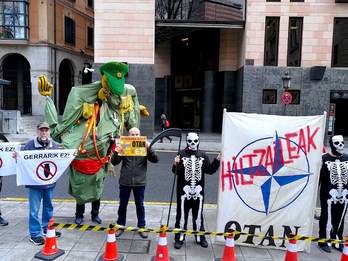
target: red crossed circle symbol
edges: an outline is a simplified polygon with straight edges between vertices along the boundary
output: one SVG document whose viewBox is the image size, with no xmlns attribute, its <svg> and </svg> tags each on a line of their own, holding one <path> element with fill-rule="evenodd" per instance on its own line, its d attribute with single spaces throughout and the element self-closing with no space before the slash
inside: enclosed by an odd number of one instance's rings
<svg viewBox="0 0 348 261">
<path fill-rule="evenodd" d="M 284 104 L 290 104 L 292 100 L 292 96 L 290 92 L 285 92 L 282 96 L 282 100 Z"/>
</svg>

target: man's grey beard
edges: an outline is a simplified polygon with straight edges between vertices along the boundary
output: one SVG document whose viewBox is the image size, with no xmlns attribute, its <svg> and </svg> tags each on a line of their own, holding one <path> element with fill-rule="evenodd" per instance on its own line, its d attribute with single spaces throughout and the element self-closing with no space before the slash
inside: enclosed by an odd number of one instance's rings
<svg viewBox="0 0 348 261">
<path fill-rule="evenodd" d="M 44 144 L 48 143 L 49 139 L 48 141 L 48 137 L 44 136 L 40 137 L 41 136 L 38 136 L 38 140 L 39 142 Z"/>
</svg>

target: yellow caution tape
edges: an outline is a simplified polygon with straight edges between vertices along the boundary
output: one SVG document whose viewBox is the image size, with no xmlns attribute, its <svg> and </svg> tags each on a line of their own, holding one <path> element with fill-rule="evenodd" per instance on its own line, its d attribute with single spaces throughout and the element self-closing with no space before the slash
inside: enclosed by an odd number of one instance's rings
<svg viewBox="0 0 348 261">
<path fill-rule="evenodd" d="M 184 230 L 177 228 L 169 228 L 164 225 L 161 226 L 161 229 L 156 229 L 142 228 L 132 227 L 117 225 L 112 225 L 111 223 L 109 227 L 96 226 L 90 225 L 64 224 L 59 223 L 54 223 L 54 226 L 58 228 L 64 228 L 69 230 L 73 230 L 75 229 L 83 231 L 91 231 L 95 232 L 100 231 L 107 232 L 111 229 L 117 230 L 121 229 L 127 232 L 140 232 L 157 233 L 161 233 L 166 232 L 175 234 L 180 233 L 188 235 L 202 235 L 214 237 L 217 236 L 222 236 L 226 237 L 232 235 L 243 235 L 249 237 L 257 237 L 263 239 L 269 239 L 271 238 L 275 240 L 293 240 L 291 239 L 299 240 L 303 240 L 307 242 L 332 243 L 334 244 L 343 243 L 348 243 L 348 241 L 336 239 L 321 238 L 307 237 L 299 235 L 291 235 L 291 237 L 286 237 L 270 236 L 253 234 L 245 233 L 240 231 L 234 230 L 230 232 L 223 232 L 225 233 L 217 232 L 196 231 L 192 230 Z"/>
</svg>

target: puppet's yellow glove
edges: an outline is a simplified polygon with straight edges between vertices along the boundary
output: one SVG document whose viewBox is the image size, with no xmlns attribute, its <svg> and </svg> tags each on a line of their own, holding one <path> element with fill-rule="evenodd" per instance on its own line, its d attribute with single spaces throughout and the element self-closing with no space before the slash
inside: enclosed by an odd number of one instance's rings
<svg viewBox="0 0 348 261">
<path fill-rule="evenodd" d="M 38 90 L 41 95 L 46 96 L 50 96 L 51 94 L 52 88 L 52 84 L 49 83 L 44 75 L 40 75 L 39 77 L 38 84 Z"/>
<path fill-rule="evenodd" d="M 150 115 L 149 114 L 148 111 L 147 111 L 145 106 L 141 105 L 140 106 L 140 113 L 142 117 L 146 117 Z"/>
</svg>

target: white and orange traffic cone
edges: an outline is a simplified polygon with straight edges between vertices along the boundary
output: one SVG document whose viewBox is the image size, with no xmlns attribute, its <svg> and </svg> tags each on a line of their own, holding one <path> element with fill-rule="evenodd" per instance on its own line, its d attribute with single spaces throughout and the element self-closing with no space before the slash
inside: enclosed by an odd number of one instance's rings
<svg viewBox="0 0 348 261">
<path fill-rule="evenodd" d="M 348 236 L 346 236 L 346 241 L 344 245 L 344 247 L 342 253 L 341 261 L 348 261 Z"/>
<path fill-rule="evenodd" d="M 168 255 L 167 239 L 166 236 L 166 227 L 163 225 L 162 224 L 160 236 L 159 238 L 157 251 L 156 254 L 156 256 L 151 257 L 151 261 L 174 261 L 174 259 Z"/>
<path fill-rule="evenodd" d="M 236 261 L 235 254 L 234 239 L 234 235 L 232 234 L 227 236 L 224 250 L 223 257 L 221 258 L 216 258 L 216 261 Z M 230 232 L 233 232 L 231 231 L 233 230 L 229 229 Z"/>
<path fill-rule="evenodd" d="M 104 253 L 98 260 L 115 261 L 122 261 L 124 257 L 122 254 L 118 255 L 117 250 L 116 242 L 115 231 L 112 224 L 110 224 L 109 227 L 110 228 L 108 233 L 106 245 L 106 249 Z"/>
<path fill-rule="evenodd" d="M 58 257 L 64 254 L 65 252 L 64 250 L 58 249 L 56 241 L 56 234 L 54 226 L 54 220 L 52 217 L 49 222 L 47 231 L 46 238 L 43 250 L 35 254 L 35 257 L 42 260 L 53 260 Z"/>
<path fill-rule="evenodd" d="M 285 261 L 296 261 L 298 260 L 297 253 L 296 239 L 290 239 L 288 245 L 287 252 L 285 257 Z M 293 233 L 290 234 L 293 236 L 295 236 L 295 234 Z"/>
</svg>

